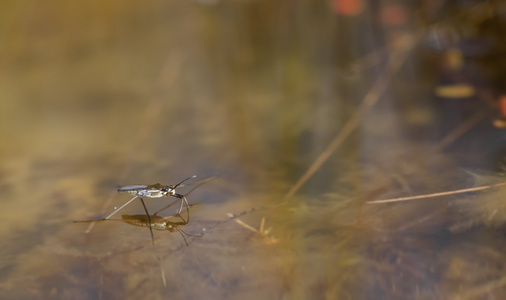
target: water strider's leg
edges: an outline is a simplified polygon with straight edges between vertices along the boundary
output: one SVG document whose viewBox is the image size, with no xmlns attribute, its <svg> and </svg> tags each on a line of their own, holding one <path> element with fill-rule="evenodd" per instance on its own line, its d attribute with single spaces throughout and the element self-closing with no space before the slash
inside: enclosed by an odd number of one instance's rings
<svg viewBox="0 0 506 300">
<path fill-rule="evenodd" d="M 193 237 L 201 237 L 204 235 L 198 235 L 190 234 L 186 232 L 179 226 L 178 226 L 176 230 L 180 233 L 184 240 L 187 247 L 189 246 L 186 238 L 185 235 Z M 189 222 L 190 214 L 190 213 L 188 205 L 187 208 L 188 220 L 184 222 L 187 224 Z M 182 218 L 181 215 L 180 217 Z"/>
<path fill-rule="evenodd" d="M 189 221 L 189 204 L 185 196 L 183 195 L 179 195 L 179 193 L 177 197 L 180 199 L 181 202 L 180 207 L 178 211 L 178 215 L 183 221 L 184 222 L 188 223 Z M 188 212 L 188 220 L 186 220 L 182 217 L 181 212 L 183 207 L 183 203 L 187 204 L 186 205 L 186 208 Z"/>
<path fill-rule="evenodd" d="M 108 219 L 120 210 L 122 209 L 130 203 L 139 196 L 135 196 L 119 208 L 117 209 L 112 213 L 103 219 Z M 141 200 L 142 202 L 142 199 Z"/>
<path fill-rule="evenodd" d="M 179 227 L 176 229 L 183 238 L 185 243 L 188 248 L 189 246 L 189 245 L 183 233 L 180 231 L 182 231 Z"/>
<path fill-rule="evenodd" d="M 159 213 L 167 209 L 173 205 L 177 202 L 181 200 L 178 199 L 174 201 L 168 205 L 159 210 L 154 213 L 154 217 L 155 216 Z"/>
<path fill-rule="evenodd" d="M 139 197 L 140 200 L 143 206 L 147 216 L 148 220 L 148 225 L 150 232 L 152 240 L 152 244 L 154 245 L 155 244 L 153 230 L 152 232 L 152 227 L 151 218 L 142 197 Z"/>
</svg>

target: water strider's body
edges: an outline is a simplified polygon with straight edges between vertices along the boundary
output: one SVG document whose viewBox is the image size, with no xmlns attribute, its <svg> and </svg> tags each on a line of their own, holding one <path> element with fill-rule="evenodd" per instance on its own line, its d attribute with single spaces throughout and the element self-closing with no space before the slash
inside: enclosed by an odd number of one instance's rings
<svg viewBox="0 0 506 300">
<path fill-rule="evenodd" d="M 153 229 L 150 215 L 144 202 L 143 198 L 151 198 L 172 197 L 180 199 L 181 203 L 178 212 L 178 216 L 185 222 L 189 222 L 182 219 L 181 212 L 183 207 L 183 203 L 185 203 L 188 210 L 189 206 L 188 201 L 184 195 L 176 193 L 174 190 L 184 182 L 197 176 L 195 175 L 180 182 L 174 186 L 169 185 L 167 186 L 158 183 L 151 185 L 133 185 L 125 186 L 118 188 L 118 192 L 124 192 L 134 196 L 134 197 L 113 212 L 102 220 L 107 220 L 134 200 L 134 199 L 139 198 L 142 204 L 145 211 L 148 222 L 147 223 L 150 230 L 151 235 L 153 244 L 154 244 L 154 237 L 152 229 Z M 94 221 L 99 221 L 97 220 L 91 220 Z M 158 212 L 154 214 L 155 216 Z"/>
<path fill-rule="evenodd" d="M 131 195 L 136 196 L 150 198 L 159 198 L 163 197 L 172 196 L 179 198 L 183 196 L 179 194 L 176 194 L 174 186 L 166 186 L 159 183 L 151 185 L 133 185 L 125 186 L 118 188 L 118 192 L 125 192 Z"/>
</svg>

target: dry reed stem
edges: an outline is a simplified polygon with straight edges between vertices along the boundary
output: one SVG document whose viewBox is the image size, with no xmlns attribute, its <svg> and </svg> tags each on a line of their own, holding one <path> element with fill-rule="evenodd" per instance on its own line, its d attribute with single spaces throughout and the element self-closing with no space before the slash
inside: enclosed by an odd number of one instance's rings
<svg viewBox="0 0 506 300">
<path fill-rule="evenodd" d="M 419 38 L 411 38 L 405 35 L 402 45 L 397 45 L 391 53 L 387 63 L 369 91 L 365 96 L 361 104 L 354 115 L 348 121 L 337 135 L 303 175 L 299 179 L 293 187 L 288 192 L 283 199 L 283 202 L 287 202 L 318 170 L 339 147 L 357 127 L 365 114 L 380 98 L 387 89 L 390 78 L 403 64 L 408 56 L 407 54 L 414 46 Z"/>
<path fill-rule="evenodd" d="M 488 111 L 483 110 L 478 112 L 474 114 L 463 122 L 456 128 L 446 136 L 442 139 L 436 147 L 436 149 L 440 150 L 444 149 L 453 143 L 470 129 L 476 125 L 483 120 L 489 115 Z"/>
<path fill-rule="evenodd" d="M 467 290 L 462 290 L 462 293 L 449 299 L 461 300 L 468 299 L 486 299 L 485 294 L 489 294 L 490 297 L 493 297 L 490 293 L 491 291 L 496 289 L 503 288 L 506 284 L 506 277 L 501 277 L 500 279 L 492 281 L 487 282 L 481 286 L 475 288 L 471 288 Z M 503 297 L 498 297 L 501 298 Z"/>
<path fill-rule="evenodd" d="M 415 196 L 402 197 L 389 199 L 369 201 L 365 203 L 369 204 L 377 204 L 388 203 L 408 201 L 422 199 L 440 197 L 445 196 L 465 193 L 483 190 L 497 187 L 506 186 L 506 182 L 489 185 L 470 188 L 451 191 L 435 193 Z"/>
</svg>

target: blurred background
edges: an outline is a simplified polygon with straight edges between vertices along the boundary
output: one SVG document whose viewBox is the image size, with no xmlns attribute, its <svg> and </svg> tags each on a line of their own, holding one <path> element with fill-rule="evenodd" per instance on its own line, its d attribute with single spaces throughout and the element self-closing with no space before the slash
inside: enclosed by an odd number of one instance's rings
<svg viewBox="0 0 506 300">
<path fill-rule="evenodd" d="M 500 299 L 506 296 L 505 224 L 506 210 L 501 186 L 506 168 L 506 112 L 505 55 L 506 5 L 501 1 L 477 1 L 333 0 L 317 1 L 217 0 L 117 1 L 5 0 L 0 11 L 0 253 L 0 299 L 362 299 Z M 198 177 L 178 189 L 192 204 L 189 224 L 175 218 L 177 206 L 159 213 L 189 235 L 174 230 L 154 231 L 156 244 L 152 245 L 148 228 L 123 222 L 72 223 L 76 220 L 103 218 L 131 198 L 116 191 L 122 185 L 159 183 L 171 186 L 194 174 Z M 408 201 L 372 204 L 367 202 L 448 191 L 446 196 Z M 151 214 L 164 207 L 174 199 L 144 199 Z M 114 216 L 143 214 L 142 205 L 136 200 Z M 460 189 L 492 186 L 468 193 L 451 193 Z"/>
</svg>

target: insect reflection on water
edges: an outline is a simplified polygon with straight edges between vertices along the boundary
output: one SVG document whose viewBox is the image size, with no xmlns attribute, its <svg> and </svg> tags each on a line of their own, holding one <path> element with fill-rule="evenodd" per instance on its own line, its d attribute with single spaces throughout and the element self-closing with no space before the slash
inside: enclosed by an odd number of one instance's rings
<svg viewBox="0 0 506 300">
<path fill-rule="evenodd" d="M 152 229 L 163 231 L 178 232 L 182 236 L 185 243 L 188 248 L 188 243 L 185 236 L 200 237 L 204 235 L 197 235 L 188 233 L 180 227 L 189 224 L 189 208 L 190 207 L 186 206 L 188 216 L 186 221 L 182 218 L 183 222 L 173 222 L 168 220 L 174 217 L 171 216 L 167 217 L 162 217 L 155 215 L 150 216 Z M 122 221 L 136 226 L 149 227 L 147 215 L 122 215 Z"/>
<path fill-rule="evenodd" d="M 175 189 L 187 180 L 197 177 L 194 175 L 183 180 L 174 186 L 170 185 L 166 186 L 158 183 L 151 185 L 131 185 L 118 188 L 118 192 L 125 192 L 134 196 L 134 197 L 103 219 L 78 221 L 74 221 L 74 223 L 81 222 L 89 222 L 110 220 L 112 216 L 132 202 L 134 199 L 139 198 L 147 215 L 141 215 L 147 219 L 146 224 L 150 231 L 152 242 L 154 245 L 154 236 L 153 232 L 154 224 L 151 219 L 152 217 L 161 218 L 155 215 L 166 209 L 178 201 L 180 201 L 180 206 L 177 215 L 182 219 L 183 223 L 173 224 L 177 227 L 169 227 L 162 229 L 156 228 L 154 229 L 161 230 L 177 231 L 182 235 L 181 230 L 178 226 L 188 224 L 189 220 L 189 205 L 185 195 L 176 193 Z M 156 212 L 154 215 L 150 215 L 144 202 L 143 197 L 150 198 L 173 197 L 178 199 L 164 208 Z M 188 212 L 188 218 L 186 220 L 180 215 L 184 204 L 185 204 Z M 145 225 L 137 225 L 141 227 Z M 121 219 L 123 221 L 127 221 L 122 219 Z"/>
<path fill-rule="evenodd" d="M 122 215 L 122 219 L 104 219 L 96 220 L 74 221 L 77 222 L 106 221 L 122 221 L 129 224 L 136 226 L 145 227 L 156 230 L 161 231 L 178 232 L 182 236 L 185 243 L 187 247 L 189 246 L 187 240 L 185 236 L 197 237 L 201 237 L 204 235 L 197 235 L 188 233 L 180 227 L 186 225 L 190 222 L 190 213 L 189 208 L 193 206 L 186 206 L 187 214 L 186 221 L 180 213 L 178 216 L 182 221 L 175 222 L 169 220 L 175 217 L 173 216 L 163 217 L 156 215 L 160 212 L 168 208 L 178 201 L 176 200 L 167 206 L 158 211 L 154 214 L 148 216 L 143 214 L 135 215 Z"/>
</svg>

